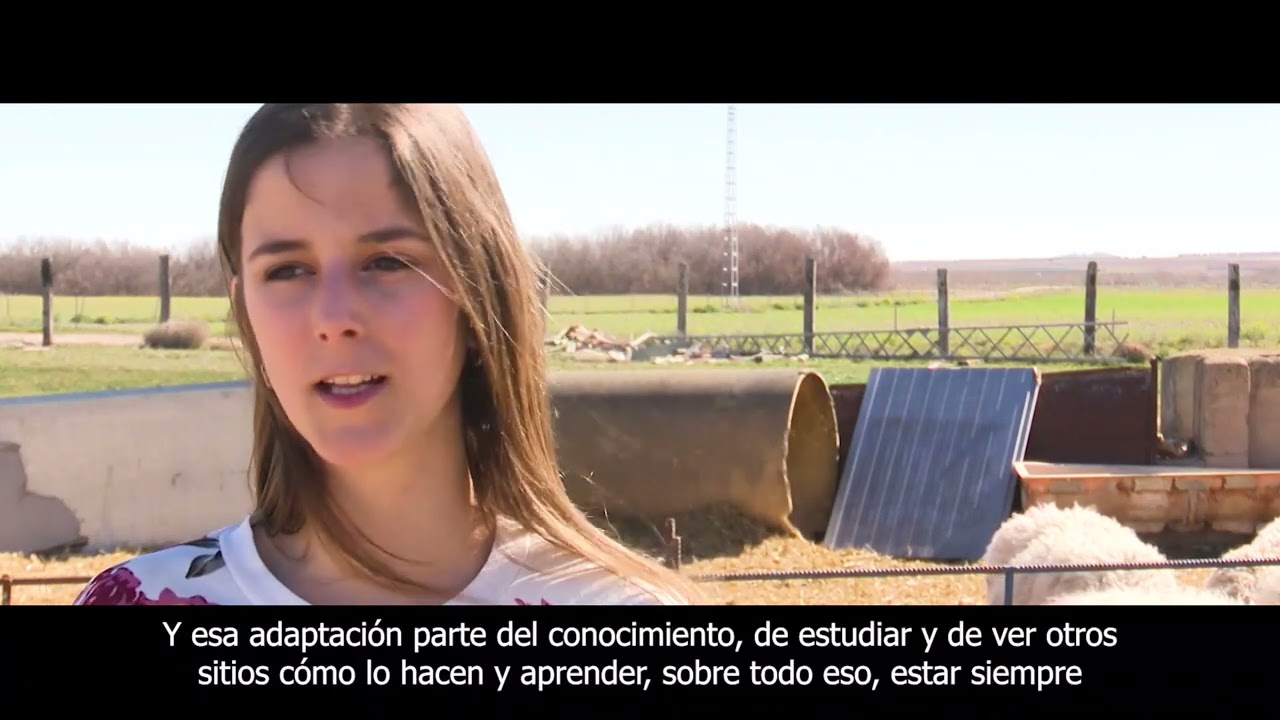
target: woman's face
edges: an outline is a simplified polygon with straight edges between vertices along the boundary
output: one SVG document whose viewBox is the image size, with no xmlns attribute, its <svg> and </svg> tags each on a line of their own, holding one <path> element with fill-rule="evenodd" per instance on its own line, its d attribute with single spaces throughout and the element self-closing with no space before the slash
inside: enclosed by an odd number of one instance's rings
<svg viewBox="0 0 1280 720">
<path fill-rule="evenodd" d="M 459 308 L 440 288 L 448 286 L 415 212 L 401 204 L 393 186 L 390 165 L 378 145 L 366 140 L 342 140 L 310 146 L 273 159 L 262 166 L 250 186 L 242 226 L 242 282 L 245 309 L 260 349 L 265 376 L 292 424 L 327 463 L 345 467 L 380 460 L 411 445 L 421 445 L 445 410 L 456 408 L 455 388 L 467 353 Z"/>
</svg>

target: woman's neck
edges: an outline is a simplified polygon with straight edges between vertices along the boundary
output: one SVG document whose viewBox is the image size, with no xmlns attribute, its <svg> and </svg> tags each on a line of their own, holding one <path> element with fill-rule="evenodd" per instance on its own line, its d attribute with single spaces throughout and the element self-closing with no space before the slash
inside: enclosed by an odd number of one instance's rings
<svg viewBox="0 0 1280 720">
<path fill-rule="evenodd" d="M 356 540 L 397 573 L 435 591 L 420 595 L 393 591 L 351 576 L 350 567 L 341 561 L 335 549 L 320 541 L 312 525 L 298 535 L 274 540 L 277 568 L 267 565 L 299 595 L 317 604 L 391 603 L 423 601 L 437 602 L 449 599 L 465 588 L 477 575 L 491 553 L 493 528 L 486 525 L 478 507 L 474 503 L 465 449 L 460 434 L 443 432 L 411 446 L 375 465 L 356 468 L 328 468 L 329 500 Z"/>
</svg>

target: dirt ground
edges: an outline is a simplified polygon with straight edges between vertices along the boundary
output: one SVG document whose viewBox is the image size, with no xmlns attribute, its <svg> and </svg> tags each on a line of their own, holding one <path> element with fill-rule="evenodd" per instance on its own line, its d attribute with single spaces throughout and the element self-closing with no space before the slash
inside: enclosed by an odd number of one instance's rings
<svg viewBox="0 0 1280 720">
<path fill-rule="evenodd" d="M 731 512 L 721 511 L 677 518 L 677 531 L 682 543 L 682 571 L 693 574 L 770 570 L 805 570 L 864 567 L 931 567 L 934 563 L 887 558 L 865 550 L 832 551 L 815 543 L 779 536 Z M 703 585 L 709 602 L 725 604 L 794 605 L 971 605 L 984 603 L 984 578 L 980 575 L 907 576 L 879 578 L 708 582 Z M 88 576 L 137 553 L 126 551 L 88 555 L 75 554 L 46 557 L 0 554 L 0 575 L 31 577 Z M 597 520 L 599 525 L 632 546 L 656 557 L 662 557 L 661 527 L 645 523 Z M 13 587 L 12 603 L 16 605 L 70 604 L 83 585 L 77 582 L 72 584 Z M 1198 585 L 1208 570 L 1177 571 L 1182 581 Z"/>
</svg>

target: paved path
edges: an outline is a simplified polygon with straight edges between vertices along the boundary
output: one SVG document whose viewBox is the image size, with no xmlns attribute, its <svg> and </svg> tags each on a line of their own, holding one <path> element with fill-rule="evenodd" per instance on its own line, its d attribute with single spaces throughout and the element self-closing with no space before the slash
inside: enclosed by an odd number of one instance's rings
<svg viewBox="0 0 1280 720">
<path fill-rule="evenodd" d="M 143 343 L 142 334 L 122 333 L 54 333 L 54 346 L 81 345 L 115 346 L 120 347 L 141 347 Z M 41 333 L 0 332 L 0 347 L 41 348 L 43 340 Z M 211 349 L 228 350 L 237 348 L 240 343 L 223 337 L 209 337 L 204 347 Z"/>
<path fill-rule="evenodd" d="M 142 335 L 119 333 L 54 333 L 54 345 L 87 345 L 138 346 L 142 344 Z M 38 347 L 42 345 L 42 333 L 0 332 L 0 346 L 34 346 Z"/>
</svg>

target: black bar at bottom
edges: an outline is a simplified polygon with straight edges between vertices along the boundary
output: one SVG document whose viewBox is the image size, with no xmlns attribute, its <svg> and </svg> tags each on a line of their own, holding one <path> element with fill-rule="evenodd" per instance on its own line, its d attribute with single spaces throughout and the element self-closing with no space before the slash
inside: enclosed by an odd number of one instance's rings
<svg viewBox="0 0 1280 720">
<path fill-rule="evenodd" d="M 1277 609 L 1266 607 L 601 607 L 375 608 L 155 607 L 11 607 L 0 610 L 0 641 L 9 705 L 23 697 L 96 704 L 111 695 L 180 699 L 186 708 L 251 707 L 245 703 L 287 703 L 290 710 L 354 701 L 364 708 L 413 706 L 426 713 L 448 710 L 444 702 L 476 700 L 528 710 L 590 706 L 687 708 L 704 699 L 723 712 L 730 701 L 754 709 L 833 699 L 852 711 L 884 708 L 1013 713 L 1038 710 L 1261 711 L 1273 673 L 1263 659 L 1276 637 Z M 980 707 L 977 700 L 1010 704 Z"/>
</svg>

